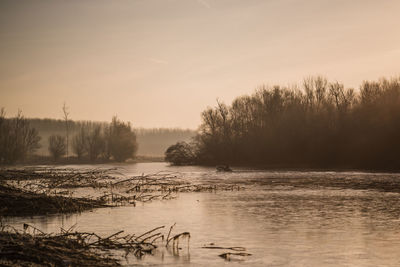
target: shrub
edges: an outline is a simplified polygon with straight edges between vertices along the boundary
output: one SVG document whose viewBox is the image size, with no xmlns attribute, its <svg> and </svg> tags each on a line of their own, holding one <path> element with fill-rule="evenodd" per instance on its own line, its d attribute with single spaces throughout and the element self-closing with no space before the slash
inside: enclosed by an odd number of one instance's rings
<svg viewBox="0 0 400 267">
<path fill-rule="evenodd" d="M 191 145 L 185 142 L 178 142 L 167 149 L 165 153 L 165 160 L 175 165 L 186 165 L 193 164 L 195 158 L 195 154 Z"/>
</svg>

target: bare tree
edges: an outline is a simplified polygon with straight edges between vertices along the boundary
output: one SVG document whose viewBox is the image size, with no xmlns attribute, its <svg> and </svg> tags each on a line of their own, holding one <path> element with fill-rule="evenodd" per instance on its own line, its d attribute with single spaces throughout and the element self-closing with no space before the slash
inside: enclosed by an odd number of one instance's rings
<svg viewBox="0 0 400 267">
<path fill-rule="evenodd" d="M 64 114 L 63 119 L 65 120 L 66 134 L 66 157 L 68 157 L 69 141 L 69 110 L 68 112 L 69 107 L 67 107 L 65 101 L 62 108 Z"/>
<path fill-rule="evenodd" d="M 231 106 L 225 106 L 219 102 L 217 107 L 209 108 L 202 113 L 202 122 L 199 133 L 196 137 L 194 162 L 198 163 L 213 164 L 276 164 L 321 167 L 343 166 L 399 169 L 400 135 L 400 77 L 363 83 L 358 93 L 337 82 L 329 83 L 325 78 L 319 76 L 306 78 L 300 91 L 298 86 L 292 87 L 268 86 L 258 89 L 253 95 L 240 97 L 234 100 Z M 166 160 L 184 163 L 185 151 L 182 145 L 169 147 Z"/>
<path fill-rule="evenodd" d="M 87 145 L 86 143 L 87 141 L 87 135 L 86 128 L 83 126 L 82 125 L 79 131 L 72 139 L 72 146 L 73 152 L 77 155 L 78 159 L 81 159 L 84 154 L 85 154 Z"/>
<path fill-rule="evenodd" d="M 85 142 L 86 146 L 86 150 L 88 154 L 90 160 L 93 161 L 97 160 L 104 150 L 105 144 L 104 138 L 102 134 L 102 128 L 98 125 L 94 126 L 91 130 L 90 129 L 86 135 L 86 140 Z"/>
<path fill-rule="evenodd" d="M 35 152 L 36 149 L 39 148 L 39 144 L 40 138 L 36 129 L 30 127 L 28 120 L 23 117 L 21 111 L 18 111 L 18 115 L 13 118 L 5 118 L 6 113 L 3 107 L 0 111 L 0 163 L 14 163 L 17 161 L 26 159 L 27 156 Z"/>
<path fill-rule="evenodd" d="M 48 148 L 51 155 L 56 162 L 61 156 L 65 155 L 66 151 L 65 137 L 58 135 L 51 135 L 49 138 L 49 146 Z"/>
</svg>

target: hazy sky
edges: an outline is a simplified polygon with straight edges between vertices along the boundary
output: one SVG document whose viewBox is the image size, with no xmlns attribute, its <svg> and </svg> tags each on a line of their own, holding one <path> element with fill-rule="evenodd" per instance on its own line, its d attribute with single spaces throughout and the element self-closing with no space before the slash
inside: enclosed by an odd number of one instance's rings
<svg viewBox="0 0 400 267">
<path fill-rule="evenodd" d="M 9 115 L 15 114 L 19 107 L 27 117 L 41 117 L 62 118 L 61 108 L 64 101 L 69 105 L 71 119 L 109 121 L 113 115 L 132 122 L 134 126 L 149 127 L 185 127 L 196 128 L 200 122 L 200 112 L 208 106 L 214 106 L 218 98 L 228 103 L 237 96 L 250 93 L 261 84 L 289 84 L 300 82 L 305 76 L 321 74 L 332 80 L 338 80 L 350 87 L 358 86 L 364 79 L 372 80 L 383 76 L 390 77 L 400 74 L 400 0 L 237 0 L 86 0 L 44 1 L 0 0 L 0 107 L 5 107 Z"/>
</svg>

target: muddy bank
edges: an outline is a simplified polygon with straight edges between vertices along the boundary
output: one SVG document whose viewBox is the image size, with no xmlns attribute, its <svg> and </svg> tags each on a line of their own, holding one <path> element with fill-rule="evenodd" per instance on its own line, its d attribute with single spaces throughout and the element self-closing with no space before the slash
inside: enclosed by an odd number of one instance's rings
<svg viewBox="0 0 400 267">
<path fill-rule="evenodd" d="M 116 260 L 87 249 L 85 243 L 81 243 L 78 239 L 74 240 L 62 235 L 51 236 L 41 235 L 34 235 L 16 232 L 16 233 L 0 231 L 0 265 L 3 266 L 102 266 L 118 266 L 119 264 Z"/>
<path fill-rule="evenodd" d="M 85 198 L 75 198 L 60 196 L 52 196 L 41 193 L 35 193 L 26 191 L 13 187 L 4 185 L 0 185 L 0 216 L 26 216 L 43 215 L 59 213 L 68 213 L 81 212 L 83 211 L 106 206 L 105 201 L 96 200 Z"/>
<path fill-rule="evenodd" d="M 89 176 L 88 172 L 78 177 L 76 173 L 61 171 L 49 170 L 45 168 L 21 168 L 19 169 L 0 169 L 0 216 L 27 216 L 44 215 L 60 213 L 73 213 L 108 206 L 105 200 L 82 197 L 72 197 L 68 194 L 64 194 L 61 190 L 55 191 L 51 189 L 61 181 L 67 181 L 74 177 L 80 178 Z M 93 172 L 93 176 L 97 174 L 97 172 Z"/>
<path fill-rule="evenodd" d="M 0 216 L 22 216 L 43 215 L 57 213 L 66 213 L 81 212 L 89 209 L 105 207 L 112 207 L 126 205 L 134 205 L 138 202 L 147 202 L 155 200 L 167 200 L 177 197 L 178 192 L 197 192 L 221 190 L 241 190 L 239 186 L 222 183 L 192 183 L 177 173 L 165 172 L 135 176 L 123 176 L 116 168 L 106 169 L 80 169 L 80 170 L 64 168 L 29 167 L 14 169 L 0 169 Z"/>
<path fill-rule="evenodd" d="M 19 231 L 11 226 L 0 224 L 0 266 L 118 266 L 125 263 L 130 256 L 140 259 L 146 254 L 150 255 L 154 253 L 158 248 L 163 247 L 175 250 L 180 250 L 179 241 L 187 240 L 187 248 L 189 247 L 190 233 L 186 232 L 172 235 L 173 226 L 170 227 L 167 235 L 165 226 L 160 226 L 139 235 L 131 234 L 127 234 L 122 230 L 105 237 L 102 237 L 95 233 L 91 232 L 82 232 L 74 231 L 74 226 L 67 230 L 61 228 L 61 233 L 55 234 L 47 234 L 36 228 L 28 224 L 23 224 L 23 231 Z"/>
</svg>

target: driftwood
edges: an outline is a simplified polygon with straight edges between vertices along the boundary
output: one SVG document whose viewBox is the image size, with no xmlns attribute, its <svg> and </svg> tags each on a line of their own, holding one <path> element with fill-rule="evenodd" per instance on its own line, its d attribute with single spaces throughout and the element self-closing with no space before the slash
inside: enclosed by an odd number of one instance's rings
<svg viewBox="0 0 400 267">
<path fill-rule="evenodd" d="M 224 250 L 241 251 L 246 251 L 246 248 L 242 247 L 228 247 L 212 246 L 204 246 L 200 248 L 207 249 L 220 249 Z"/>
<path fill-rule="evenodd" d="M 106 256 L 93 250 L 87 249 L 77 234 L 75 236 L 63 234 L 57 235 L 31 234 L 25 233 L 0 231 L 0 265 L 3 266 L 118 266 L 119 262 L 115 259 Z"/>
<path fill-rule="evenodd" d="M 216 165 L 216 170 L 220 172 L 232 172 L 232 169 L 227 165 L 218 165 L 217 167 Z"/>
<path fill-rule="evenodd" d="M 166 247 L 169 247 L 171 240 L 172 242 L 172 247 L 173 251 L 177 251 L 180 249 L 179 244 L 180 239 L 188 238 L 187 239 L 187 247 L 189 250 L 190 234 L 189 232 L 183 232 L 175 235 L 170 238 L 170 236 L 172 232 L 173 227 L 177 224 L 175 223 L 170 227 L 166 241 Z"/>
<path fill-rule="evenodd" d="M 229 261 L 232 260 L 244 260 L 244 257 L 249 256 L 253 255 L 252 254 L 244 252 L 245 250 L 246 252 L 246 248 L 242 247 L 227 247 L 217 246 L 213 243 L 208 244 L 210 245 L 205 245 L 202 247 L 200 247 L 204 249 L 223 250 L 227 250 L 236 251 L 234 252 L 226 252 L 218 255 L 219 257 L 224 258 L 224 259 Z"/>
<path fill-rule="evenodd" d="M 250 256 L 253 254 L 241 252 L 236 253 L 228 252 L 227 253 L 223 253 L 218 256 L 221 257 L 227 260 L 242 260 L 241 258 L 248 256 Z"/>
<path fill-rule="evenodd" d="M 94 233 L 72 231 L 74 226 L 67 230 L 61 229 L 61 233 L 57 234 L 46 234 L 31 225 L 25 224 L 23 226 L 24 232 L 19 232 L 15 228 L 8 226 L 2 226 L 0 232 L 0 265 L 9 266 L 15 266 L 26 265 L 33 266 L 37 265 L 60 266 L 113 266 L 120 265 L 121 258 L 113 256 L 112 252 L 116 250 L 120 250 L 125 252 L 125 257 L 131 254 L 138 258 L 142 257 L 146 254 L 151 254 L 157 248 L 156 241 L 164 235 L 158 231 L 164 228 L 164 226 L 157 227 L 138 236 L 128 234 L 124 236 L 124 231 L 119 231 L 104 238 Z"/>
<path fill-rule="evenodd" d="M 65 168 L 48 168 L 34 167 L 36 168 L 12 169 L 0 169 L 0 202 L 1 206 L 0 215 L 40 215 L 50 213 L 61 213 L 80 212 L 91 208 L 127 205 L 134 205 L 138 202 L 147 202 L 155 200 L 168 200 L 176 197 L 178 192 L 213 192 L 219 190 L 242 190 L 241 186 L 222 184 L 207 184 L 190 182 L 182 177 L 178 172 L 165 172 L 127 177 L 120 173 L 115 169 L 80 170 Z M 84 197 L 74 197 L 78 189 L 83 188 L 94 195 Z M 25 207 L 24 203 L 28 203 Z"/>
<path fill-rule="evenodd" d="M 162 172 L 151 174 L 127 177 L 113 169 L 82 170 L 42 168 L 29 168 L 16 170 L 0 169 L 0 215 L 37 215 L 51 213 L 79 212 L 87 209 L 125 205 L 134 205 L 138 202 L 146 202 L 156 200 L 164 200 L 176 197 L 178 192 L 214 192 L 218 190 L 242 190 L 241 186 L 229 184 L 210 184 L 185 180 L 179 173 Z M 125 257 L 131 254 L 138 258 L 152 253 L 160 243 L 174 251 L 179 251 L 181 240 L 187 239 L 187 247 L 189 250 L 190 232 L 184 232 L 173 235 L 172 231 L 175 224 L 170 227 L 167 237 L 160 231 L 164 226 L 157 227 L 138 236 L 126 234 L 122 230 L 104 238 L 94 233 L 72 231 L 73 227 L 67 230 L 62 229 L 60 234 L 53 235 L 46 234 L 31 225 L 24 224 L 24 233 L 0 230 L 0 265 L 13 266 L 25 265 L 76 266 L 116 266 L 120 262 L 114 258 L 106 256 L 104 252 L 116 250 L 125 251 Z M 82 188 L 94 189 L 94 196 L 82 197 L 72 197 L 77 189 Z M 227 247 L 205 246 L 204 249 L 219 249 L 237 251 L 246 251 L 241 247 Z M 242 252 L 238 253 L 229 252 L 219 255 L 227 260 L 234 256 L 249 256 L 250 254 Z M 38 253 L 36 246 L 31 245 L 32 242 L 43 248 L 43 254 Z"/>
<path fill-rule="evenodd" d="M 47 195 L 43 193 L 36 193 L 4 185 L 0 185 L 0 215 L 5 216 L 27 216 L 48 214 L 57 213 L 67 213 L 80 212 L 91 209 L 108 206 L 105 201 L 102 201 L 98 199 L 78 198 L 74 198 L 54 195 Z"/>
</svg>

